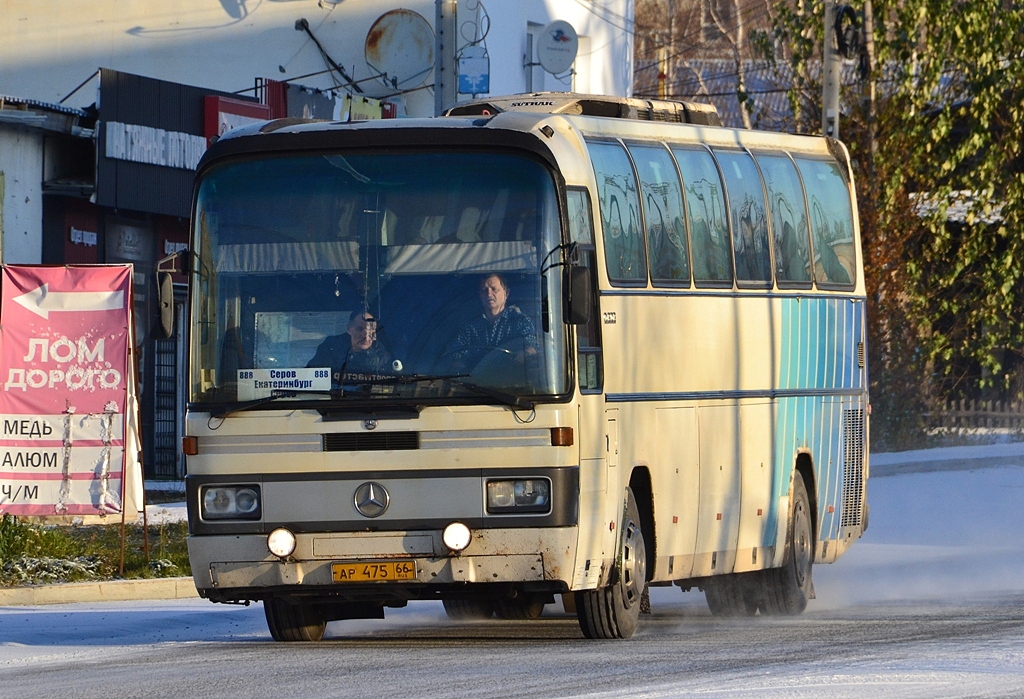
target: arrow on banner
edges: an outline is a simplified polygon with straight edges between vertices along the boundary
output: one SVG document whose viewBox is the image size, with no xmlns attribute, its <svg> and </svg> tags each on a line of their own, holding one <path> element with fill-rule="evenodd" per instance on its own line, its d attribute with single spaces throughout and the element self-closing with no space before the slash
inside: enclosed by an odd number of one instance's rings
<svg viewBox="0 0 1024 699">
<path fill-rule="evenodd" d="M 119 310 L 124 308 L 124 290 L 110 291 L 49 292 L 47 284 L 43 284 L 36 289 L 11 299 L 31 312 L 47 319 L 50 312 L 63 311 L 79 312 L 90 311 L 102 311 Z"/>
</svg>

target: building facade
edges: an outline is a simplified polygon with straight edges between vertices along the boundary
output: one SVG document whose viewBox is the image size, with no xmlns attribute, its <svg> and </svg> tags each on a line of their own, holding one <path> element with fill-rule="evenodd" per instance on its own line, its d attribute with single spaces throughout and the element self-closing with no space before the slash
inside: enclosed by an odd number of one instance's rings
<svg viewBox="0 0 1024 699">
<path fill-rule="evenodd" d="M 632 82 L 632 0 L 609 0 L 604 3 L 532 0 L 517 3 L 474 0 L 420 0 L 400 6 L 369 0 L 296 0 L 250 6 L 245 2 L 185 0 L 172 6 L 111 0 L 90 0 L 71 6 L 25 0 L 0 0 L 0 260 L 5 264 L 67 264 L 132 263 L 135 268 L 136 329 L 144 464 L 148 478 L 171 479 L 185 475 L 179 444 L 186 391 L 184 384 L 185 332 L 165 341 L 154 332 L 157 311 L 153 272 L 158 259 L 187 247 L 193 169 L 213 136 L 254 119 L 294 116 L 344 120 L 379 117 L 428 116 L 456 102 L 480 96 L 536 91 L 568 91 L 629 96 Z M 557 42 L 569 43 L 565 36 L 575 34 L 573 60 L 553 74 L 539 52 L 552 42 L 552 27 L 557 27 Z M 183 305 L 187 288 L 183 277 L 175 289 Z"/>
</svg>

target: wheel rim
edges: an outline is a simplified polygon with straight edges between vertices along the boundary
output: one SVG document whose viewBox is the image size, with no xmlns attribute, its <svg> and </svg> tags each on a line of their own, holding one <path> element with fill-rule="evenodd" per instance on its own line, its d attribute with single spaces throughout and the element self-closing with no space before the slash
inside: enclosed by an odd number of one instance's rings
<svg viewBox="0 0 1024 699">
<path fill-rule="evenodd" d="M 630 519 L 626 519 L 622 538 L 621 567 L 622 575 L 620 583 L 625 607 L 629 608 L 638 603 L 642 594 L 645 580 L 646 566 L 646 555 L 644 542 L 639 524 Z"/>
<path fill-rule="evenodd" d="M 793 541 L 794 571 L 798 585 L 804 587 L 811 560 L 810 537 L 810 525 L 806 505 L 802 502 L 798 502 L 794 512 L 794 536 Z"/>
</svg>

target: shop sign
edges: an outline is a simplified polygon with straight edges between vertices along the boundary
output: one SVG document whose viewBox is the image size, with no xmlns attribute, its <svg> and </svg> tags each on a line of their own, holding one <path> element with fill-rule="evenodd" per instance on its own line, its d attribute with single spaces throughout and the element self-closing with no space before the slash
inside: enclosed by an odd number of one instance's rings
<svg viewBox="0 0 1024 699">
<path fill-rule="evenodd" d="M 132 290 L 131 265 L 96 265 L 92 266 L 4 266 L 0 280 L 0 375 L 5 379 L 0 394 L 0 514 L 61 516 L 101 515 L 123 512 L 126 477 L 141 481 L 141 467 L 138 461 L 138 417 L 134 372 L 130 366 Z"/>
</svg>

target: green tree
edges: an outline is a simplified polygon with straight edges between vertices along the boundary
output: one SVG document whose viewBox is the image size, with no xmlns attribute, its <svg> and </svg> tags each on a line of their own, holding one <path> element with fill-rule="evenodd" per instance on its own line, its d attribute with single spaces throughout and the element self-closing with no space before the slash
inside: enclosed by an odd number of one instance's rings
<svg viewBox="0 0 1024 699">
<path fill-rule="evenodd" d="M 842 134 L 855 161 L 872 315 L 870 338 L 875 406 L 887 414 L 873 431 L 895 425 L 892 440 L 928 400 L 967 394 L 985 388 L 1020 394 L 1024 337 L 1024 53 L 1021 46 L 1024 6 L 998 0 L 881 0 L 874 3 L 874 60 L 870 71 L 844 83 Z M 794 131 L 817 132 L 820 96 L 818 77 L 824 31 L 822 2 L 813 0 L 779 8 L 772 29 L 763 43 L 783 74 L 794 77 L 789 97 L 795 113 Z M 872 84 L 878 89 L 871 119 L 866 96 Z"/>
</svg>

